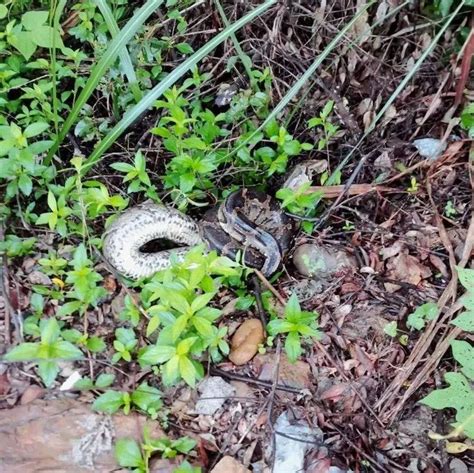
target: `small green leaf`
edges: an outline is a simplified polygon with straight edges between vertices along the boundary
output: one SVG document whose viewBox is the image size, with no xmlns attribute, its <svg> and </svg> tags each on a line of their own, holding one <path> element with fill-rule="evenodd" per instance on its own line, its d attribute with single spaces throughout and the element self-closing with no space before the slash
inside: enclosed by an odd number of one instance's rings
<svg viewBox="0 0 474 473">
<path fill-rule="evenodd" d="M 52 354 L 54 358 L 69 360 L 80 359 L 84 356 L 80 349 L 75 346 L 71 343 L 63 340 L 58 340 L 60 341 L 55 342 L 52 348 Z"/>
<path fill-rule="evenodd" d="M 142 364 L 147 365 L 153 365 L 163 363 L 167 361 L 176 354 L 176 350 L 173 346 L 148 346 L 142 351 L 138 357 L 138 361 Z"/>
<path fill-rule="evenodd" d="M 285 350 L 289 360 L 291 364 L 292 363 L 296 362 L 298 358 L 302 353 L 301 343 L 300 342 L 300 338 L 297 332 L 290 332 L 287 337 L 285 343 Z"/>
<path fill-rule="evenodd" d="M 43 345 L 52 346 L 56 342 L 60 334 L 60 330 L 59 325 L 56 319 L 53 317 L 48 319 L 41 328 L 41 341 Z"/>
<path fill-rule="evenodd" d="M 179 356 L 179 370 L 181 377 L 185 380 L 187 384 L 194 388 L 196 381 L 196 371 L 194 366 L 190 359 L 185 356 Z"/>
<path fill-rule="evenodd" d="M 104 388 L 108 387 L 113 383 L 115 379 L 115 375 L 110 373 L 102 373 L 102 374 L 98 376 L 95 382 L 95 386 L 98 388 Z"/>
<path fill-rule="evenodd" d="M 384 333 L 385 333 L 391 337 L 396 337 L 397 335 L 397 323 L 396 321 L 392 321 L 384 325 L 383 329 Z"/>
<path fill-rule="evenodd" d="M 112 414 L 116 412 L 125 404 L 124 397 L 124 392 L 109 390 L 98 397 L 94 402 L 92 406 L 94 410 L 108 414 Z"/>
<path fill-rule="evenodd" d="M 39 347 L 39 343 L 34 343 L 28 342 L 26 343 L 22 343 L 11 350 L 3 357 L 7 361 L 16 362 L 25 361 L 29 361 L 33 360 L 37 358 Z"/>
<path fill-rule="evenodd" d="M 469 342 L 462 340 L 454 340 L 451 342 L 451 346 L 453 353 L 454 358 L 463 366 L 461 370 L 465 376 L 471 380 L 474 380 L 474 349 Z"/>
<path fill-rule="evenodd" d="M 458 327 L 467 332 L 474 333 L 474 309 L 472 309 L 462 313 L 450 322 L 452 324 Z"/>
<path fill-rule="evenodd" d="M 421 330 L 425 325 L 426 321 L 430 321 L 436 318 L 439 312 L 437 304 L 430 302 L 431 303 L 426 303 L 417 308 L 413 313 L 408 316 L 407 321 L 407 325 L 409 328 L 413 328 L 417 330 Z"/>
<path fill-rule="evenodd" d="M 59 371 L 59 365 L 54 361 L 45 360 L 41 360 L 38 364 L 38 372 L 46 387 L 50 387 L 54 382 L 56 378 Z"/>
<path fill-rule="evenodd" d="M 142 458 L 142 454 L 140 448 L 138 444 L 135 440 L 126 438 L 121 438 L 116 441 L 115 448 L 115 455 L 118 463 L 121 467 L 134 468 L 141 468 L 144 463 Z"/>
</svg>

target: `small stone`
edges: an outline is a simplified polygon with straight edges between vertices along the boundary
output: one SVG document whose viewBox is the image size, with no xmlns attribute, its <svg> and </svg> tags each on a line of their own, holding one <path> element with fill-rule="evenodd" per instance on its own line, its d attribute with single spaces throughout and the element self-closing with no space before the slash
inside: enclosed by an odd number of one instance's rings
<svg viewBox="0 0 474 473">
<path fill-rule="evenodd" d="M 235 394 L 235 388 L 225 381 L 220 377 L 209 377 L 200 383 L 198 390 L 202 393 L 196 404 L 195 411 L 197 414 L 206 415 L 212 415 L 223 405 L 227 398 Z"/>
<path fill-rule="evenodd" d="M 313 277 L 319 280 L 324 279 L 328 279 L 333 275 L 345 267 L 355 267 L 355 262 L 344 251 L 338 250 L 331 250 L 316 244 L 303 244 L 296 249 L 293 256 L 293 262 L 299 273 L 307 277 Z"/>
<path fill-rule="evenodd" d="M 273 469 L 273 473 L 287 473 L 291 472 L 304 471 L 304 464 L 307 451 L 313 448 L 314 444 L 323 440 L 323 432 L 317 427 L 311 428 L 305 421 L 290 421 L 288 413 L 285 412 L 279 416 L 274 426 L 275 436 L 275 460 Z"/>
<path fill-rule="evenodd" d="M 264 341 L 264 330 L 261 321 L 257 319 L 249 319 L 240 325 L 232 338 L 231 347 L 231 352 L 228 358 L 236 365 L 243 365 L 252 359 L 258 351 L 258 345 Z"/>
<path fill-rule="evenodd" d="M 31 284 L 46 285 L 51 285 L 52 283 L 50 277 L 45 274 L 39 271 L 35 270 L 36 271 L 32 271 L 28 276 L 28 279 Z"/>
<path fill-rule="evenodd" d="M 245 467 L 235 459 L 229 456 L 226 456 L 221 459 L 211 471 L 210 473 L 251 473 L 250 470 Z"/>
<path fill-rule="evenodd" d="M 447 143 L 435 138 L 422 138 L 413 141 L 413 145 L 417 148 L 418 151 L 421 156 L 428 159 L 435 160 L 441 156 L 447 147 Z"/>
</svg>

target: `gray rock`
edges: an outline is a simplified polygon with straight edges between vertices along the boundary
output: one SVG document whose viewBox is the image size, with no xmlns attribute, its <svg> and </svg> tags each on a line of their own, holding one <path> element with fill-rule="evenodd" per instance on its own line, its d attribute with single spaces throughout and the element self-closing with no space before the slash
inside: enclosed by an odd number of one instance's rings
<svg viewBox="0 0 474 473">
<path fill-rule="evenodd" d="M 447 143 L 435 138 L 422 138 L 413 141 L 413 145 L 416 147 L 418 151 L 421 156 L 428 159 L 435 160 L 441 156 L 447 147 Z"/>
<path fill-rule="evenodd" d="M 322 443 L 323 433 L 318 427 L 311 428 L 308 424 L 301 420 L 296 422 L 291 422 L 288 418 L 288 413 L 285 412 L 279 416 L 274 426 L 275 434 L 275 460 L 273 473 L 284 473 L 304 471 L 304 464 L 306 453 L 313 448 L 318 446 L 318 443 Z M 298 440 L 291 440 L 293 438 Z"/>
<path fill-rule="evenodd" d="M 235 394 L 235 388 L 220 377 L 209 377 L 200 383 L 198 389 L 201 393 L 201 395 L 195 406 L 195 413 L 203 415 L 212 415 L 223 405 L 227 398 Z"/>
<path fill-rule="evenodd" d="M 327 279 L 345 267 L 355 267 L 355 262 L 344 251 L 338 250 L 331 250 L 316 244 L 303 244 L 296 249 L 293 256 L 293 262 L 299 273 L 305 276 L 315 278 L 319 280 Z"/>
</svg>

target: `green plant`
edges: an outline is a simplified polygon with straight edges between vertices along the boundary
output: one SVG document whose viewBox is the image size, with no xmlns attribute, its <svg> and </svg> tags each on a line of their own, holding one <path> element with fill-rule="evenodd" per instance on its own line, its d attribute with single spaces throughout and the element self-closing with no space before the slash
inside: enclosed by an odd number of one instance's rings
<svg viewBox="0 0 474 473">
<path fill-rule="evenodd" d="M 135 348 L 138 342 L 132 329 L 119 328 L 115 330 L 116 339 L 113 343 L 114 348 L 116 351 L 112 358 L 112 362 L 115 363 L 122 359 L 125 361 L 130 362 L 132 359 L 131 351 Z"/>
<path fill-rule="evenodd" d="M 322 150 L 327 148 L 329 142 L 336 134 L 339 128 L 339 127 L 330 122 L 329 118 L 334 106 L 334 102 L 330 99 L 323 108 L 323 109 L 320 113 L 319 117 L 315 117 L 311 118 L 308 122 L 308 128 L 317 128 L 321 131 L 323 136 L 318 139 L 318 150 Z"/>
<path fill-rule="evenodd" d="M 158 439 L 151 438 L 148 429 L 145 427 L 143 436 L 145 441 L 140 445 L 134 439 L 126 438 L 118 439 L 115 446 L 115 455 L 120 466 L 134 469 L 132 470 L 137 473 L 149 473 L 149 461 L 152 456 L 158 453 L 164 458 L 174 458 L 178 453 L 187 454 L 196 446 L 196 441 L 187 437 L 183 437 L 176 440 L 171 440 L 165 437 Z M 198 472 L 201 470 L 192 468 L 190 464 L 186 462 L 175 470 L 175 472 Z"/>
<path fill-rule="evenodd" d="M 51 386 L 55 380 L 59 371 L 58 360 L 76 360 L 83 357 L 81 350 L 69 342 L 62 339 L 60 335 L 60 326 L 55 318 L 40 321 L 40 342 L 28 342 L 22 343 L 8 352 L 4 357 L 4 360 L 12 362 L 27 361 L 34 361 L 38 366 L 38 373 L 47 387 Z"/>
<path fill-rule="evenodd" d="M 218 355 L 218 350 L 228 353 L 228 347 L 223 339 L 225 332 L 216 328 L 213 324 L 222 312 L 218 309 L 208 306 L 224 278 L 239 275 L 238 265 L 227 258 L 219 257 L 213 252 L 204 255 L 201 247 L 197 247 L 189 252 L 184 262 L 154 276 L 150 283 L 146 284 L 142 292 L 142 299 L 151 317 L 147 327 L 147 336 L 151 335 L 162 325 L 156 344 L 144 347 L 138 352 L 138 360 L 142 366 L 159 365 L 164 384 L 172 384 L 182 379 L 194 387 L 197 379 L 202 378 L 204 372 L 202 364 L 197 360 L 205 350 L 209 350 L 215 359 Z"/>
<path fill-rule="evenodd" d="M 92 407 L 97 411 L 112 414 L 122 409 L 124 413 L 128 415 L 132 407 L 134 407 L 150 416 L 151 418 L 156 419 L 163 404 L 161 398 L 161 393 L 158 389 L 148 385 L 146 382 L 142 382 L 135 390 L 130 393 L 123 391 L 108 390 L 95 399 Z"/>
<path fill-rule="evenodd" d="M 267 326 L 268 333 L 274 336 L 278 334 L 286 334 L 285 349 L 287 355 L 290 362 L 295 362 L 302 353 L 301 339 L 312 337 L 319 337 L 316 321 L 318 314 L 315 312 L 302 311 L 296 294 L 292 294 L 285 307 L 283 320 L 278 318 L 271 320 Z"/>
<path fill-rule="evenodd" d="M 460 364 L 460 372 L 448 372 L 443 376 L 450 387 L 434 390 L 419 402 L 438 410 L 449 408 L 456 410 L 455 421 L 452 425 L 455 429 L 445 436 L 432 434 L 432 438 L 441 439 L 447 439 L 464 436 L 474 440 L 474 391 L 473 387 L 474 375 L 474 348 L 470 342 L 463 340 L 452 340 L 451 347 L 453 358 Z M 466 291 L 461 300 L 466 310 L 456 317 L 451 323 L 469 333 L 474 333 L 474 270 L 458 268 L 459 279 Z M 469 444 L 463 444 L 456 450 L 460 452 L 469 449 Z M 448 448 L 453 447 L 448 444 Z"/>
<path fill-rule="evenodd" d="M 414 312 L 409 315 L 407 319 L 407 327 L 411 329 L 421 330 L 425 327 L 426 323 L 434 319 L 438 316 L 439 310 L 437 304 L 430 302 L 431 303 L 426 303 L 417 308 Z"/>
<path fill-rule="evenodd" d="M 464 108 L 461 114 L 461 127 L 467 131 L 468 135 L 471 139 L 474 138 L 474 103 L 470 103 L 469 105 Z"/>
</svg>

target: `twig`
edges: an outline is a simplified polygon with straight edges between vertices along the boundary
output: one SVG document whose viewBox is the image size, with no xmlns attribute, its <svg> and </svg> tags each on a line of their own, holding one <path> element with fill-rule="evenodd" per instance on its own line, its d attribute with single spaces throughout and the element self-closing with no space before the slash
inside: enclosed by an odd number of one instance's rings
<svg viewBox="0 0 474 473">
<path fill-rule="evenodd" d="M 267 324 L 266 316 L 265 313 L 262 302 L 261 293 L 260 287 L 258 279 L 255 275 L 253 275 L 252 280 L 253 285 L 254 289 L 254 293 L 257 306 L 257 311 L 259 315 L 259 317 L 262 323 L 262 325 L 264 332 L 266 332 L 265 328 Z"/>
<path fill-rule="evenodd" d="M 237 374 L 228 372 L 215 367 L 211 367 L 210 372 L 213 375 L 224 377 L 232 380 L 241 381 L 245 383 L 258 385 L 267 388 L 273 388 L 273 383 L 266 381 L 253 378 L 242 375 Z M 295 394 L 301 394 L 301 389 L 293 388 L 292 387 L 279 384 L 277 384 L 275 389 Z"/>
<path fill-rule="evenodd" d="M 255 273 L 261 281 L 266 288 L 272 292 L 272 293 L 280 303 L 283 306 L 287 305 L 285 300 L 278 292 L 268 280 L 259 270 L 255 269 Z"/>
</svg>

